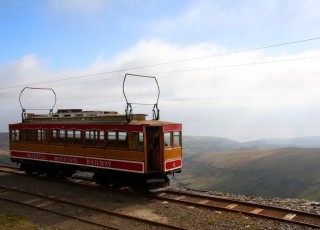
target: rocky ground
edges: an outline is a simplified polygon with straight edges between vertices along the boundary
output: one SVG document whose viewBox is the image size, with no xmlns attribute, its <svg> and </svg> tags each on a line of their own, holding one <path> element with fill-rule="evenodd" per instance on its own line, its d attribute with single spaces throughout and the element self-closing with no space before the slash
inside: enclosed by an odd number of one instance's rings
<svg viewBox="0 0 320 230">
<path fill-rule="evenodd" d="M 68 200 L 119 212 L 172 224 L 189 229 L 304 229 L 300 226 L 292 225 L 227 212 L 216 211 L 212 211 L 191 206 L 156 200 L 152 200 L 139 196 L 129 196 L 113 192 L 111 193 L 108 188 L 98 189 L 76 185 L 57 180 L 45 180 L 45 178 L 29 177 L 18 176 L 4 173 L 0 173 L 0 185 L 12 186 L 32 192 L 39 192 L 45 195 L 53 195 L 57 197 L 62 197 Z M 19 217 L 24 220 L 29 221 L 32 223 L 27 225 L 34 229 L 92 229 L 92 226 L 50 214 L 17 205 L 0 200 L 0 216 Z M 204 192 L 205 195 L 220 196 L 227 196 L 242 200 L 249 200 L 253 202 L 276 205 L 318 213 L 320 209 L 318 205 L 313 205 L 307 201 L 295 200 L 267 199 L 213 192 Z M 137 224 L 131 225 L 121 220 L 117 220 L 117 226 L 122 229 L 150 229 L 150 227 L 143 224 Z M 107 218 L 103 221 L 109 221 L 108 218 L 99 215 L 88 211 L 87 212 L 79 211 L 78 215 L 89 216 L 93 218 Z M 0 160 L 0 164 L 8 163 L 8 157 L 5 152 L 1 152 Z M 18 224 L 12 228 L 12 222 L 11 225 L 4 228 L 22 229 Z M 198 191 L 188 191 L 193 193 Z M 155 227 L 151 229 L 159 229 Z"/>
</svg>

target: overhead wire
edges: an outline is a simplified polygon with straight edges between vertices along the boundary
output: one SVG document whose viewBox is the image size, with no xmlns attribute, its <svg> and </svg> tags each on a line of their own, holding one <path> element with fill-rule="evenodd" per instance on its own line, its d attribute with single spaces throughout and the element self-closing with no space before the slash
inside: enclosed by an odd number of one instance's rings
<svg viewBox="0 0 320 230">
<path fill-rule="evenodd" d="M 206 70 L 216 69 L 231 68 L 242 67 L 256 65 L 270 64 L 277 63 L 294 61 L 298 61 L 311 59 L 315 59 L 320 58 L 320 56 L 309 56 L 311 57 L 306 57 L 290 59 L 285 59 L 270 61 L 259 62 L 255 62 L 239 64 L 230 65 L 214 66 L 210 67 L 194 68 L 179 70 L 170 71 L 166 72 L 157 72 L 156 74 L 158 75 L 163 74 L 167 74 L 185 72 L 195 71 Z M 60 87 L 69 85 L 73 85 L 86 84 L 90 83 L 95 82 L 110 80 L 119 79 L 123 77 L 113 77 L 115 78 L 100 79 L 96 80 L 79 82 L 75 83 L 68 83 L 59 85 L 55 85 L 55 87 Z"/>
<path fill-rule="evenodd" d="M 213 69 L 228 68 L 241 67 L 255 65 L 270 64 L 284 62 L 297 61 L 311 59 L 315 59 L 320 58 L 320 56 L 310 56 L 312 57 L 307 57 L 291 59 L 286 59 L 270 61 L 258 62 L 247 63 L 230 65 L 216 66 L 211 67 L 193 68 L 189 69 L 172 71 L 164 72 L 158 72 L 158 74 L 164 74 L 182 72 L 194 71 L 203 70 Z"/>
<path fill-rule="evenodd" d="M 204 59 L 220 56 L 230 55 L 235 54 L 249 52 L 257 50 L 272 48 L 282 46 L 290 45 L 300 43 L 313 41 L 318 40 L 320 39 L 320 37 L 316 37 L 312 38 L 288 42 L 270 45 L 253 48 L 243 50 L 220 53 L 205 56 L 189 58 L 181 59 L 178 60 L 159 63 L 134 67 L 115 70 L 114 70 L 98 73 L 89 74 L 71 77 L 63 78 L 55 80 L 44 81 L 38 82 L 27 83 L 16 85 L 9 86 L 5 87 L 1 87 L 0 90 L 2 90 L 22 87 L 26 86 L 30 86 L 42 84 L 51 83 L 70 80 L 95 76 L 116 73 L 123 72 L 131 70 L 134 70 L 147 68 L 177 63 L 195 60 Z"/>
</svg>

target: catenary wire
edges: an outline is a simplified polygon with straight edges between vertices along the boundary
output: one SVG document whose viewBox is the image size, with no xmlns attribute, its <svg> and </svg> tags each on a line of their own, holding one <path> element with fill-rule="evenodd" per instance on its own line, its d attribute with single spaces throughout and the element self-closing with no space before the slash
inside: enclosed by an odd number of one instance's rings
<svg viewBox="0 0 320 230">
<path fill-rule="evenodd" d="M 232 68 L 249 66 L 256 65 L 271 64 L 285 62 L 295 61 L 299 61 L 311 59 L 315 59 L 320 58 L 320 56 L 309 56 L 311 57 L 306 57 L 291 59 L 284 59 L 272 61 L 256 62 L 239 64 L 231 65 L 216 66 L 199 68 L 193 68 L 181 70 L 177 70 L 165 72 L 158 72 L 154 74 L 156 75 L 169 74 L 173 73 L 186 72 L 195 71 L 208 70 L 215 69 Z M 70 85 L 86 84 L 95 82 L 119 79 L 123 77 L 115 77 L 113 78 L 100 79 L 96 80 L 71 83 L 62 84 L 58 85 L 54 85 L 54 87 L 61 87 L 65 86 Z"/>
<path fill-rule="evenodd" d="M 295 44 L 300 43 L 313 41 L 318 40 L 320 39 L 320 37 L 314 37 L 314 38 L 299 40 L 289 42 L 281 43 L 270 45 L 253 48 L 243 50 L 228 52 L 198 57 L 189 58 L 181 59 L 173 61 L 166 62 L 147 65 L 137 67 L 127 68 L 97 73 L 90 74 L 71 77 L 54 80 L 38 82 L 29 83 L 23 84 L 4 87 L 0 88 L 0 90 L 2 90 L 21 87 L 41 84 L 58 82 L 63 81 L 81 78 L 85 78 L 94 76 L 101 75 L 116 73 L 132 70 L 147 68 L 164 65 L 172 64 L 176 63 L 189 61 L 209 58 L 234 54 L 242 53 L 247 52 L 264 49 L 272 48 L 282 46 Z"/>
</svg>

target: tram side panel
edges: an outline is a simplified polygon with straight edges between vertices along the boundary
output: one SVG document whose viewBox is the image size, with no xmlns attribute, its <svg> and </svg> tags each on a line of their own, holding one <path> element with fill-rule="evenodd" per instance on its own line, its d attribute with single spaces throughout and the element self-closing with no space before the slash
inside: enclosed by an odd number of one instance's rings
<svg viewBox="0 0 320 230">
<path fill-rule="evenodd" d="M 86 146 L 74 145 L 70 143 L 53 143 L 49 141 L 45 142 L 46 143 L 35 142 L 35 138 L 31 140 L 34 142 L 21 142 L 20 138 L 21 137 L 15 134 L 20 132 L 19 126 L 15 125 L 14 127 L 10 127 L 10 148 L 11 160 L 22 163 L 26 161 L 31 162 L 48 162 L 62 164 L 82 166 L 94 168 L 103 168 L 111 170 L 116 170 L 128 172 L 139 173 L 139 174 L 144 173 L 144 158 L 143 147 L 138 151 L 110 148 L 103 146 Z"/>
</svg>

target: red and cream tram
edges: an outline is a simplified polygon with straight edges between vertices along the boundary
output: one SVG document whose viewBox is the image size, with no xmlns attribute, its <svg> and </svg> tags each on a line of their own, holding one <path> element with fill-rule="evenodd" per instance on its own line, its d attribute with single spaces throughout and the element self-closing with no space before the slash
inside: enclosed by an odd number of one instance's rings
<svg viewBox="0 0 320 230">
<path fill-rule="evenodd" d="M 20 168 L 28 173 L 41 173 L 58 176 L 70 176 L 76 171 L 88 171 L 94 173 L 94 178 L 102 183 L 115 183 L 119 182 L 142 183 L 150 187 L 159 187 L 167 185 L 169 181 L 166 175 L 181 172 L 182 166 L 182 125 L 178 123 L 173 123 L 156 120 L 146 120 L 146 114 L 133 114 L 132 109 L 124 115 L 108 111 L 83 111 L 79 109 L 59 109 L 56 113 L 40 114 L 26 113 L 23 108 L 23 118 L 21 123 L 9 125 L 10 137 L 10 152 L 11 160 L 20 164 Z"/>
</svg>

